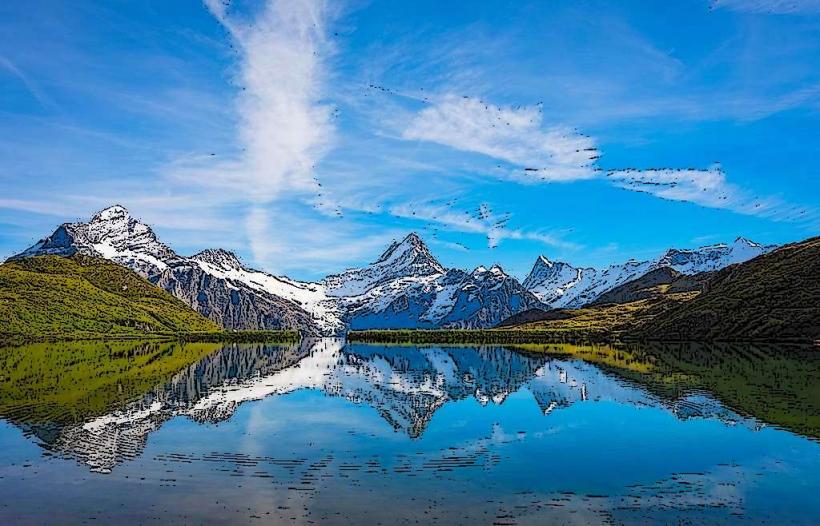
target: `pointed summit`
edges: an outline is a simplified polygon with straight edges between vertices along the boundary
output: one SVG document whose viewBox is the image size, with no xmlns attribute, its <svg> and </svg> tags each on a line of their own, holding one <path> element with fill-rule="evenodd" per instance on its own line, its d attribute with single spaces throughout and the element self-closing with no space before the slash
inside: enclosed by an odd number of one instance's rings
<svg viewBox="0 0 820 526">
<path fill-rule="evenodd" d="M 740 236 L 734 240 L 733 245 L 737 246 L 758 247 L 762 247 L 762 245 L 753 241 L 752 241 L 747 238 Z"/>
<path fill-rule="evenodd" d="M 553 262 L 543 255 L 539 255 L 534 264 L 531 271 L 523 283 L 523 286 L 529 290 L 533 289 L 546 282 L 551 280 L 557 275 L 563 273 L 568 273 L 574 275 L 576 269 L 570 265 L 562 262 Z"/>
<path fill-rule="evenodd" d="M 415 232 L 411 232 L 400 242 L 393 242 L 372 266 L 381 266 L 386 265 L 407 268 L 413 275 L 424 275 L 444 272 L 444 268 L 435 258 L 430 252 L 427 246 Z"/>
<path fill-rule="evenodd" d="M 69 256 L 79 252 L 85 255 L 104 258 L 127 267 L 141 275 L 150 279 L 155 277 L 167 267 L 169 262 L 180 259 L 171 249 L 159 241 L 151 228 L 132 217 L 122 205 L 113 205 L 94 214 L 89 222 L 66 223 L 58 227 L 53 233 L 13 258 L 47 255 Z"/>
<path fill-rule="evenodd" d="M 190 259 L 211 265 L 222 270 L 238 270 L 244 268 L 236 254 L 230 251 L 222 249 L 206 249 L 190 257 Z"/>
<path fill-rule="evenodd" d="M 115 204 L 98 212 L 92 216 L 91 223 L 106 221 L 114 221 L 126 219 L 130 219 L 131 217 L 127 209 L 119 204 Z"/>
<path fill-rule="evenodd" d="M 378 285 L 397 278 L 422 278 L 446 273 L 446 269 L 442 266 L 430 252 L 426 245 L 416 233 L 411 233 L 399 242 L 393 242 L 382 254 L 379 259 L 370 265 L 360 268 L 348 270 L 340 274 L 328 276 L 324 281 L 330 295 L 339 296 L 354 296 L 359 295 Z"/>
<path fill-rule="evenodd" d="M 543 255 L 539 255 L 539 256 L 536 261 L 536 265 L 543 265 L 548 267 L 552 267 L 554 264 L 553 262 Z"/>
</svg>

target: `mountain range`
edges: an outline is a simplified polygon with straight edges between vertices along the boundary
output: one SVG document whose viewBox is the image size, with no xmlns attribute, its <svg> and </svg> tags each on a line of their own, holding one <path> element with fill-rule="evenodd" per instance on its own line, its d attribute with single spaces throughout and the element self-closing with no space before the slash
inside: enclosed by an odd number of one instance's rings
<svg viewBox="0 0 820 526">
<path fill-rule="evenodd" d="M 123 206 L 115 205 L 96 213 L 89 222 L 65 223 L 44 239 L 9 259 L 17 260 L 40 255 L 70 256 L 78 254 L 106 259 L 130 269 L 175 296 L 206 317 L 228 329 L 298 329 L 309 335 L 339 335 L 349 329 L 404 328 L 489 328 L 518 313 L 533 309 L 574 308 L 589 304 L 607 292 L 656 269 L 668 267 L 682 274 L 709 272 L 767 253 L 773 249 L 739 237 L 731 244 L 719 244 L 692 250 L 671 249 L 653 261 L 630 261 L 603 269 L 579 268 L 540 256 L 522 284 L 498 265 L 478 267 L 471 271 L 444 268 L 415 232 L 389 246 L 373 264 L 329 276 L 318 282 L 302 282 L 248 268 L 231 252 L 220 249 L 208 249 L 188 257 L 180 255 L 159 240 L 151 228 L 133 217 Z"/>
<path fill-rule="evenodd" d="M 740 237 L 730 244 L 717 244 L 690 250 L 670 249 L 656 259 L 644 261 L 631 260 L 624 263 L 612 265 L 602 270 L 591 268 L 578 268 L 563 262 L 553 262 L 542 255 L 537 259 L 530 273 L 523 283 L 524 287 L 535 295 L 545 304 L 553 308 L 578 308 L 593 302 L 603 294 L 617 287 L 658 269 L 668 268 L 682 274 L 691 275 L 719 270 L 733 264 L 744 262 L 771 251 L 777 247 L 773 245 L 765 246 Z"/>
<path fill-rule="evenodd" d="M 747 341 L 820 342 L 820 279 L 820 238 L 815 237 L 781 246 L 755 258 L 714 271 L 684 274 L 666 266 L 657 268 L 633 280 L 617 286 L 580 308 L 534 309 L 519 313 L 504 321 L 497 327 L 559 340 L 568 339 L 690 341 Z"/>
</svg>

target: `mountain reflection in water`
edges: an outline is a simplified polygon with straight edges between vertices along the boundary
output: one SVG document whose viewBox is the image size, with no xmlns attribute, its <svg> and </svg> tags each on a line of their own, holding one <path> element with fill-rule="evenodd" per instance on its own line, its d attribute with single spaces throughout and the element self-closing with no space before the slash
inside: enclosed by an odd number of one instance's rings
<svg viewBox="0 0 820 526">
<path fill-rule="evenodd" d="M 652 520 L 680 520 L 668 510 L 705 509 L 737 513 L 749 507 L 743 496 L 725 489 L 743 484 L 752 469 L 759 475 L 771 468 L 738 464 L 733 457 L 703 469 L 730 436 L 740 450 L 760 448 L 779 466 L 798 449 L 810 468 L 818 463 L 818 363 L 809 349 L 683 345 L 623 348 L 557 345 L 510 348 L 495 346 L 390 346 L 347 344 L 341 339 L 317 339 L 292 345 L 140 343 L 94 344 L 45 344 L 1 350 L 0 416 L 36 442 L 49 460 L 39 470 L 57 469 L 53 463 L 63 458 L 95 477 L 148 477 L 152 472 L 176 473 L 182 465 L 210 465 L 211 471 L 191 471 L 213 493 L 216 473 L 249 475 L 281 485 L 289 503 L 298 492 L 330 491 L 335 498 L 367 483 L 364 476 L 382 480 L 368 491 L 387 494 L 402 487 L 420 499 L 434 499 L 441 520 L 467 523 L 467 516 L 443 515 L 443 503 L 406 486 L 397 476 L 424 479 L 432 492 L 436 481 L 449 481 L 461 489 L 457 501 L 470 486 L 482 504 L 472 504 L 475 513 L 496 513 L 496 523 L 526 522 L 555 507 L 596 522 L 650 507 L 659 513 Z M 684 445 L 683 431 L 702 440 L 689 463 L 667 451 Z M 314 504 L 303 508 L 303 519 L 322 509 L 326 523 L 342 509 Z M 619 426 L 644 446 L 610 441 L 611 426 Z M 580 490 L 599 484 L 608 489 L 606 507 L 594 493 L 581 497 Z M 260 416 L 251 401 L 277 401 Z M 378 426 L 351 408 L 377 412 Z M 358 521 L 355 498 L 343 518 Z M 773 439 L 791 444 L 779 459 Z M 167 474 L 160 485 L 175 487 L 181 482 Z M 20 476 L 41 488 L 49 486 L 41 478 Z M 816 475 L 803 484 L 803 492 L 817 485 Z M 593 462 L 612 464 L 595 475 Z M 0 479 L 1 487 L 18 476 L 5 473 Z M 152 436 L 163 437 L 147 456 Z M 637 475 L 648 468 L 667 476 Z M 235 423 L 241 407 L 248 406 L 241 418 L 242 430 Z M 480 469 L 468 479 L 455 472 Z M 78 494 L 77 506 L 93 493 Z M 519 488 L 501 500 L 492 497 Z M 279 519 L 290 518 L 285 505 Z M 642 522 L 631 515 L 618 520 Z M 419 511 L 407 509 L 405 519 Z M 620 498 L 616 513 L 609 509 Z M 336 464 L 336 476 L 326 473 Z M 801 503 L 801 491 L 791 496 Z"/>
<path fill-rule="evenodd" d="M 202 423 L 216 423 L 228 419 L 243 402 L 289 393 L 301 389 L 312 389 L 359 404 L 371 405 L 395 429 L 413 437 L 420 437 L 436 411 L 448 402 L 473 397 L 482 405 L 503 403 L 508 395 L 524 388 L 531 393 L 542 415 L 580 401 L 611 401 L 642 406 L 663 406 L 680 418 L 717 418 L 728 423 L 756 427 L 761 425 L 732 411 L 705 392 L 695 392 L 668 399 L 584 361 L 541 354 L 512 352 L 502 347 L 461 347 L 457 348 L 357 345 L 346 345 L 342 339 L 304 340 L 299 346 L 228 344 L 177 373 L 168 381 L 121 408 L 79 422 L 55 427 L 52 423 L 30 425 L 25 422 L 25 414 L 15 415 L 21 426 L 38 437 L 46 448 L 85 463 L 94 471 L 108 471 L 121 462 L 139 455 L 144 448 L 147 436 L 175 416 L 185 416 Z M 563 349 L 556 345 L 551 352 L 559 352 Z"/>
</svg>

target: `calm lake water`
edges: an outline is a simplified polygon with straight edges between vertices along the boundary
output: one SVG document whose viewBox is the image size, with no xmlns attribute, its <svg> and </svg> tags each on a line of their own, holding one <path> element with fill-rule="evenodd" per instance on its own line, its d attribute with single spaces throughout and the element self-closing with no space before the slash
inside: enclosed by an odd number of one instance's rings
<svg viewBox="0 0 820 526">
<path fill-rule="evenodd" d="M 138 523 L 471 524 L 820 523 L 820 361 L 816 349 L 679 345 L 627 348 L 557 345 L 514 349 L 496 346 L 378 346 L 323 339 L 292 345 L 129 343 L 61 343 L 0 349 L 0 524 L 57 523 Z"/>
</svg>

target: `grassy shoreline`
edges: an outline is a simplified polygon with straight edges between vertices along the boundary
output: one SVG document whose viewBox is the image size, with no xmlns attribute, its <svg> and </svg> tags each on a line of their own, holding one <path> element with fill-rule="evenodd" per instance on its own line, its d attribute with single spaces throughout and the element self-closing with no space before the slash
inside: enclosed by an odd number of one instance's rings
<svg viewBox="0 0 820 526">
<path fill-rule="evenodd" d="M 93 341 L 145 341 L 168 342 L 172 341 L 214 343 L 247 343 L 270 342 L 299 342 L 301 337 L 298 331 L 286 330 L 248 330 L 241 331 L 195 332 L 165 333 L 97 334 L 42 334 L 36 335 L 0 334 L 0 346 L 15 346 L 36 343 L 74 342 Z"/>
</svg>

